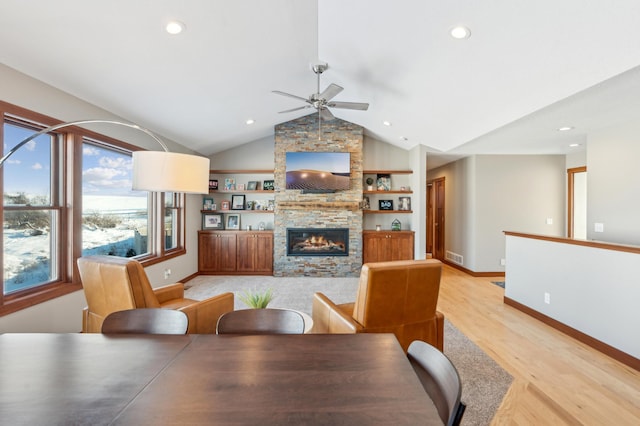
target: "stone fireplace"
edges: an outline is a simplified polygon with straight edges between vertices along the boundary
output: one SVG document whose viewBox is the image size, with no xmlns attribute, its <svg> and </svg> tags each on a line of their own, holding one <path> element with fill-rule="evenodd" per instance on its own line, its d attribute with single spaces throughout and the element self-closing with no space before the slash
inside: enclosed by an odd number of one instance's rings
<svg viewBox="0 0 640 426">
<path fill-rule="evenodd" d="M 349 256 L 348 248 L 349 234 L 348 228 L 289 228 L 287 231 L 287 256 Z"/>
<path fill-rule="evenodd" d="M 319 138 L 318 114 L 315 113 L 275 126 L 274 169 L 275 200 L 274 223 L 274 276 L 303 276 L 336 277 L 359 276 L 362 263 L 362 235 L 363 219 L 360 204 L 362 197 L 362 165 L 363 127 L 338 119 L 322 122 Z M 348 190 L 341 190 L 334 193 L 304 193 L 300 190 L 286 190 L 286 152 L 315 152 L 350 152 L 350 182 Z M 312 229 L 317 233 L 324 233 L 324 238 L 330 237 L 335 244 L 344 244 L 344 252 L 339 255 L 332 251 L 312 255 L 312 242 L 297 241 L 298 250 L 290 248 L 289 230 Z M 345 230 L 344 242 L 338 243 L 333 232 L 338 229 Z"/>
</svg>

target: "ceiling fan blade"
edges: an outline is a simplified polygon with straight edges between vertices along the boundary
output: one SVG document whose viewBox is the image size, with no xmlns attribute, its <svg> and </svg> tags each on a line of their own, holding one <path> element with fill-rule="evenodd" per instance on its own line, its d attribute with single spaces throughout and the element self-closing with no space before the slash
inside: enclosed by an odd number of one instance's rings
<svg viewBox="0 0 640 426">
<path fill-rule="evenodd" d="M 312 103 L 308 99 L 298 96 L 290 94 L 285 92 L 274 90 L 273 93 L 289 97 L 296 99 L 301 100 L 308 103 Z"/>
<path fill-rule="evenodd" d="M 324 99 L 328 101 L 334 97 L 343 90 L 344 90 L 342 87 L 332 83 L 320 94 L 319 95 L 319 99 Z"/>
<path fill-rule="evenodd" d="M 367 110 L 369 105 L 368 103 L 348 102 L 331 102 L 327 104 L 327 106 L 337 108 L 347 109 L 360 110 Z"/>
<path fill-rule="evenodd" d="M 321 108 L 320 110 L 319 108 L 319 114 L 322 119 L 322 120 L 329 121 L 335 119 L 335 117 L 329 110 L 325 108 Z"/>
<path fill-rule="evenodd" d="M 312 106 L 310 105 L 307 105 L 303 106 L 295 108 L 282 111 L 278 112 L 281 113 L 286 113 L 295 111 L 303 109 L 309 108 Z"/>
</svg>

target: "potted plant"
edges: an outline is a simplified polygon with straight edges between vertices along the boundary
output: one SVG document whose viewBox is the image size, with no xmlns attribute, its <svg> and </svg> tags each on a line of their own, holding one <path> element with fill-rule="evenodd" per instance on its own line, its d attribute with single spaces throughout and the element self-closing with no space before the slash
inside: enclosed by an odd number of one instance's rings
<svg viewBox="0 0 640 426">
<path fill-rule="evenodd" d="M 251 308 L 258 309 L 262 309 L 267 307 L 270 302 L 273 298 L 273 293 L 271 288 L 269 288 L 264 291 L 252 290 L 244 290 L 242 294 L 238 296 L 241 301 Z"/>
</svg>

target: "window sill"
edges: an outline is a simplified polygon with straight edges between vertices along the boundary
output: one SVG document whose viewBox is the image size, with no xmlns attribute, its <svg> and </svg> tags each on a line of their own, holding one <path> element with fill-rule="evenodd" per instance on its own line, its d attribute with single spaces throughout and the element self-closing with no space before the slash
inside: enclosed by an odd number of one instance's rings
<svg viewBox="0 0 640 426">
<path fill-rule="evenodd" d="M 0 317 L 25 309 L 30 307 L 77 291 L 82 289 L 82 285 L 79 283 L 57 283 L 38 290 L 39 291 L 32 292 L 22 295 L 13 295 L 5 296 L 4 302 L 2 306 L 0 306 Z"/>
</svg>

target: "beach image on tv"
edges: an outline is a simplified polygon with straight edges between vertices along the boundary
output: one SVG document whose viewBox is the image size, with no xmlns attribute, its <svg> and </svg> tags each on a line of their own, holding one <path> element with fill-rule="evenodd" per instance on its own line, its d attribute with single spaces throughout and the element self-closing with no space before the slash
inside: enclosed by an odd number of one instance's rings
<svg viewBox="0 0 640 426">
<path fill-rule="evenodd" d="M 346 152 L 286 152 L 286 189 L 315 190 L 348 190 L 350 187 L 350 153 Z"/>
</svg>

